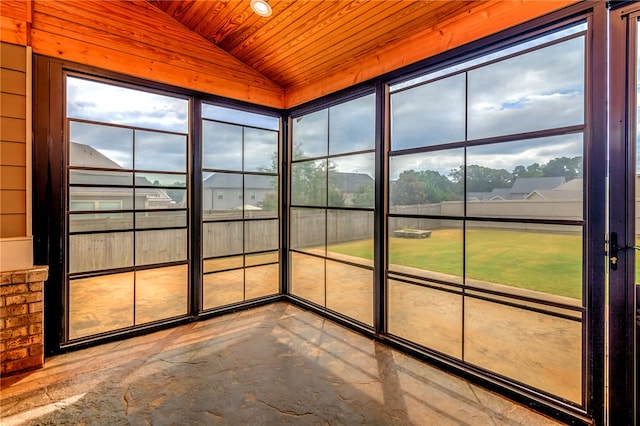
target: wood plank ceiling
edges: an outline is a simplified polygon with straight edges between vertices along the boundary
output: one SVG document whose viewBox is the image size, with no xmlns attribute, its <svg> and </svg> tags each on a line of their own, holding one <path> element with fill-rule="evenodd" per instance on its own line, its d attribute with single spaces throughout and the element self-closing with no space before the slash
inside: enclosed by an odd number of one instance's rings
<svg viewBox="0 0 640 426">
<path fill-rule="evenodd" d="M 395 0 L 391 1 L 303 0 L 268 0 L 274 12 L 270 17 L 260 17 L 252 11 L 249 0 L 149 0 L 149 2 L 190 29 L 237 58 L 286 90 L 322 80 L 340 70 L 356 67 L 359 58 L 374 57 L 380 52 L 442 22 L 467 13 L 472 7 L 477 8 L 487 1 L 433 1 Z"/>
</svg>

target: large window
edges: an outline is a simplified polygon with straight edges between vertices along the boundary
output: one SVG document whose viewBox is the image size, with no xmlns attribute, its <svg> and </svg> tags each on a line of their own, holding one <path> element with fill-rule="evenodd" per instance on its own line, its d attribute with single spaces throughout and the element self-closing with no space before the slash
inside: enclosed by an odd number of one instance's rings
<svg viewBox="0 0 640 426">
<path fill-rule="evenodd" d="M 66 79 L 67 155 L 67 219 L 66 340 L 72 340 L 187 314 L 189 240 L 188 226 L 189 196 L 187 188 L 188 176 L 188 100 L 136 90 L 68 75 Z"/>
<path fill-rule="evenodd" d="M 291 156 L 290 260 L 291 264 L 290 281 L 292 294 L 367 325 L 373 326 L 373 224 L 374 190 L 375 96 L 371 94 L 315 112 L 293 118 Z"/>
<path fill-rule="evenodd" d="M 279 220 L 279 118 L 266 116 L 203 103 L 202 114 L 202 190 L 203 310 L 215 308 L 278 293 L 280 289 L 279 258 L 280 241 Z"/>
<path fill-rule="evenodd" d="M 388 219 L 387 332 L 437 353 L 490 372 L 578 406 L 585 404 L 583 377 L 585 359 L 583 343 L 585 302 L 583 281 L 584 237 L 585 233 L 584 208 L 585 98 L 586 24 L 580 24 L 499 52 L 390 87 L 390 134 Z"/>
</svg>

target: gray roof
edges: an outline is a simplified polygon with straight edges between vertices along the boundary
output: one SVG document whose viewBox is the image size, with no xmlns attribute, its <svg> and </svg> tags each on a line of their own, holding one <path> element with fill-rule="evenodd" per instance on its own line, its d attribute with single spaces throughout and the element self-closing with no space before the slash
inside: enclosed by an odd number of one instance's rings
<svg viewBox="0 0 640 426">
<path fill-rule="evenodd" d="M 374 185 L 374 180 L 368 174 L 364 173 L 331 172 L 330 171 L 329 177 L 339 190 L 345 193 L 355 193 L 358 187 L 362 185 Z"/>
<path fill-rule="evenodd" d="M 216 173 L 203 181 L 203 188 L 209 188 L 242 189 L 243 183 L 242 174 L 220 173 Z M 247 189 L 275 189 L 277 182 L 277 176 L 272 176 L 258 175 L 244 174 L 244 187 Z"/>
<path fill-rule="evenodd" d="M 121 166 L 101 153 L 91 146 L 74 142 L 70 142 L 69 152 L 71 161 L 73 166 L 88 167 L 117 169 L 123 168 Z"/>
<path fill-rule="evenodd" d="M 510 190 L 510 194 L 519 194 L 526 195 L 535 190 L 543 190 L 555 188 L 565 183 L 565 177 L 534 177 L 532 178 L 517 178 Z"/>
<path fill-rule="evenodd" d="M 535 199 L 536 195 L 540 198 L 547 200 L 578 200 L 582 199 L 583 191 L 581 190 L 561 190 L 553 189 L 551 190 L 535 190 L 526 196 L 526 199 Z"/>
<path fill-rule="evenodd" d="M 579 178 L 581 179 L 573 179 L 557 187 L 553 188 L 553 190 L 560 191 L 570 190 L 573 191 L 575 190 L 583 192 L 583 179 Z"/>
</svg>

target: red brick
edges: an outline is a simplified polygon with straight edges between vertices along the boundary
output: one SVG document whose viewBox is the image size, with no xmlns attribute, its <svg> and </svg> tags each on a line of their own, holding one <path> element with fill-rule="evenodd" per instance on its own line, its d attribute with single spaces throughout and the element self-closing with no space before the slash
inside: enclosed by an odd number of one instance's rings
<svg viewBox="0 0 640 426">
<path fill-rule="evenodd" d="M 42 344 L 39 344 L 29 347 L 29 354 L 30 356 L 41 355 L 43 354 L 43 346 Z"/>
<path fill-rule="evenodd" d="M 42 343 L 42 335 L 33 335 L 31 336 L 26 336 L 20 337 L 6 341 L 6 345 L 8 350 L 27 347 L 38 344 L 38 345 Z"/>
<path fill-rule="evenodd" d="M 26 297 L 26 302 L 29 303 L 42 301 L 43 296 L 42 292 L 38 292 L 40 291 L 36 292 L 28 293 L 24 296 Z"/>
<path fill-rule="evenodd" d="M 29 313 L 28 305 L 24 304 L 19 305 L 12 305 L 4 307 L 0 307 L 0 316 L 4 317 L 6 318 Z"/>
<path fill-rule="evenodd" d="M 17 360 L 22 358 L 26 358 L 28 356 L 28 352 L 27 348 L 19 348 L 21 349 L 8 350 L 0 353 L 0 362 L 4 363 L 10 361 Z"/>
<path fill-rule="evenodd" d="M 5 322 L 4 318 L 0 318 L 0 330 L 4 330 L 5 328 Z"/>
<path fill-rule="evenodd" d="M 6 285 L 0 286 L 0 295 L 10 295 L 17 294 L 26 293 L 30 290 L 27 284 L 12 284 L 10 285 Z"/>
<path fill-rule="evenodd" d="M 28 309 L 29 313 L 43 312 L 43 302 L 36 302 L 34 303 L 30 303 Z"/>
<path fill-rule="evenodd" d="M 0 296 L 0 307 L 5 306 L 5 296 Z"/>
<path fill-rule="evenodd" d="M 5 330 L 1 331 L 0 334 L 0 340 L 4 341 L 18 337 L 26 336 L 30 333 L 28 333 L 28 328 L 25 326 L 21 327 L 18 327 Z"/>
<path fill-rule="evenodd" d="M 9 272 L 3 272 L 1 273 L 0 274 L 0 285 L 10 284 L 11 282 L 11 273 Z"/>
<path fill-rule="evenodd" d="M 43 360 L 41 355 L 36 355 L 34 356 L 25 358 L 17 360 L 7 362 L 6 365 L 3 365 L 3 374 L 20 371 L 24 371 L 39 368 L 43 366 Z"/>
<path fill-rule="evenodd" d="M 6 296 L 5 301 L 6 306 L 14 305 L 18 304 L 22 304 L 26 303 L 26 295 L 20 294 L 22 295 L 14 295 Z"/>
<path fill-rule="evenodd" d="M 42 317 L 42 313 L 32 313 L 34 314 L 22 315 L 13 317 L 9 317 L 5 319 L 5 324 L 6 328 L 18 327 L 30 324 L 30 323 L 41 322 Z"/>
<path fill-rule="evenodd" d="M 34 282 L 29 284 L 29 291 L 34 292 L 41 292 L 43 289 L 43 282 Z"/>
<path fill-rule="evenodd" d="M 12 283 L 17 284 L 24 283 L 28 283 L 27 278 L 28 272 L 26 271 L 21 271 L 17 272 L 12 273 Z"/>
<path fill-rule="evenodd" d="M 6 343 L 5 345 L 4 341 L 0 341 L 0 353 L 6 351 Z"/>
<path fill-rule="evenodd" d="M 40 323 L 36 323 L 34 324 L 30 324 L 28 330 L 28 334 L 32 335 L 35 334 L 42 334 L 43 332 L 43 325 Z"/>
<path fill-rule="evenodd" d="M 40 282 L 46 281 L 48 278 L 48 269 L 46 268 L 43 268 L 39 269 L 34 269 L 29 271 L 28 274 L 27 278 L 27 282 L 31 283 Z"/>
</svg>

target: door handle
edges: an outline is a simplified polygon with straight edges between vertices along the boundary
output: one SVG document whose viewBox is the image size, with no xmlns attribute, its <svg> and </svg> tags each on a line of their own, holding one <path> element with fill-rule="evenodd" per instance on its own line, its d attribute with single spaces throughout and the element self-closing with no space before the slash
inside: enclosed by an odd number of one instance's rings
<svg viewBox="0 0 640 426">
<path fill-rule="evenodd" d="M 621 250 L 627 250 L 631 249 L 636 250 L 640 250 L 640 246 L 629 246 L 621 247 L 618 242 L 618 232 L 612 232 L 610 236 L 609 249 L 609 256 L 610 266 L 613 271 L 618 270 L 618 255 Z"/>
</svg>

